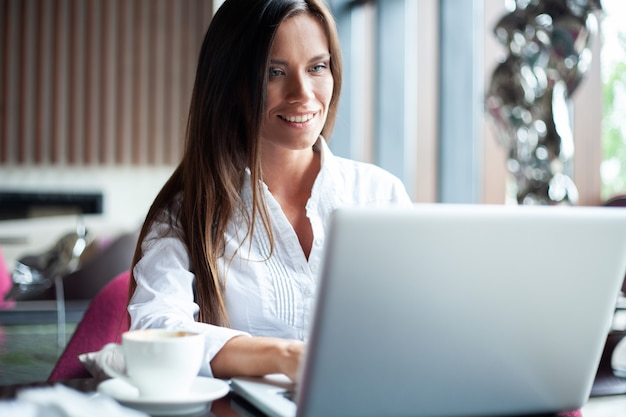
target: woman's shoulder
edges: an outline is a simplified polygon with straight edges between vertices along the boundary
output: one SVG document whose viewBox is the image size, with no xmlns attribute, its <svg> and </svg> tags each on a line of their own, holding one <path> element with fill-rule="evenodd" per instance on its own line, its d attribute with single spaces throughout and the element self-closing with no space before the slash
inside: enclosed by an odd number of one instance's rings
<svg viewBox="0 0 626 417">
<path fill-rule="evenodd" d="M 159 208 L 156 212 L 150 225 L 146 240 L 165 237 L 180 237 L 180 233 L 182 229 L 180 222 L 180 217 L 182 202 L 182 195 L 178 193 L 170 202 L 167 206 Z"/>
<path fill-rule="evenodd" d="M 343 194 L 344 201 L 349 195 L 355 200 L 354 203 L 363 202 L 366 204 L 370 204 L 374 202 L 387 203 L 395 203 L 399 202 L 408 203 L 410 199 L 404 185 L 400 179 L 390 172 L 374 164 L 336 156 L 333 156 L 328 168 L 335 184 L 337 191 Z"/>
<path fill-rule="evenodd" d="M 394 184 L 401 183 L 400 179 L 392 173 L 381 167 L 372 163 L 355 160 L 337 156 L 333 157 L 335 167 L 333 169 L 334 173 L 341 176 L 345 179 L 353 179 L 357 181 L 368 180 L 383 183 L 392 183 Z"/>
<path fill-rule="evenodd" d="M 395 175 L 375 164 L 335 155 L 325 141 L 321 139 L 319 145 L 322 148 L 324 157 L 324 167 L 333 177 L 341 179 L 350 183 L 353 181 L 370 180 L 377 182 L 392 183 L 402 183 Z"/>
</svg>

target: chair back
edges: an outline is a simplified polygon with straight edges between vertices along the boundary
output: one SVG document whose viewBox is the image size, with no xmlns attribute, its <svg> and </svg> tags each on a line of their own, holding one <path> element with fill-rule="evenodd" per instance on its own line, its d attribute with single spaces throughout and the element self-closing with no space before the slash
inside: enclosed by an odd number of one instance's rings
<svg viewBox="0 0 626 417">
<path fill-rule="evenodd" d="M 616 195 L 608 199 L 603 205 L 609 207 L 626 207 L 626 195 L 625 195 L 619 194 L 621 195 Z"/>
<path fill-rule="evenodd" d="M 4 300 L 5 295 L 9 293 L 13 285 L 12 279 L 3 256 L 1 246 L 0 248 L 0 309 L 8 309 L 14 307 L 14 301 L 10 300 L 8 301 Z"/>
<path fill-rule="evenodd" d="M 48 381 L 54 381 L 77 378 L 83 378 L 92 376 L 78 359 L 79 354 L 98 351 L 107 343 L 115 342 L 119 343 L 121 339 L 121 334 L 129 328 L 129 320 L 127 312 L 127 305 L 130 271 L 125 271 L 114 278 L 98 292 L 90 304 L 49 377 Z"/>
</svg>

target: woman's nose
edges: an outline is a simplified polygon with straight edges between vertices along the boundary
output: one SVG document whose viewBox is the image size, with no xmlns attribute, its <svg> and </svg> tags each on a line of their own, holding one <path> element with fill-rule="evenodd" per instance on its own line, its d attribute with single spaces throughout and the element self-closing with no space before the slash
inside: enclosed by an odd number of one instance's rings
<svg viewBox="0 0 626 417">
<path fill-rule="evenodd" d="M 287 98 L 289 102 L 305 102 L 310 99 L 313 95 L 313 91 L 312 84 L 310 79 L 304 75 L 298 74 L 293 74 L 288 84 Z"/>
</svg>

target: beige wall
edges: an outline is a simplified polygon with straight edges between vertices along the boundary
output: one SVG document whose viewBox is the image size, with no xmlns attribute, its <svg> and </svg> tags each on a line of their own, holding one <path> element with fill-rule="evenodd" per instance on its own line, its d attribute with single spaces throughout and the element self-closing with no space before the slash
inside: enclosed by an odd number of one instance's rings
<svg viewBox="0 0 626 417">
<path fill-rule="evenodd" d="M 52 165 L 56 166 L 109 165 L 166 165 L 176 163 L 180 154 L 188 104 L 200 44 L 211 17 L 212 0 L 0 0 L 0 164 L 5 165 Z"/>
<path fill-rule="evenodd" d="M 500 145 L 496 137 L 490 120 L 485 116 L 483 146 L 484 151 L 483 158 L 484 163 L 483 170 L 483 202 L 491 204 L 501 204 L 506 202 L 506 180 L 507 176 L 506 165 L 506 149 Z M 493 35 L 493 27 L 506 12 L 503 0 L 485 0 L 485 11 L 484 20 L 485 24 L 484 35 L 484 66 L 485 70 L 484 79 L 485 89 L 489 85 L 492 72 L 498 63 L 505 55 L 506 51 Z"/>
</svg>

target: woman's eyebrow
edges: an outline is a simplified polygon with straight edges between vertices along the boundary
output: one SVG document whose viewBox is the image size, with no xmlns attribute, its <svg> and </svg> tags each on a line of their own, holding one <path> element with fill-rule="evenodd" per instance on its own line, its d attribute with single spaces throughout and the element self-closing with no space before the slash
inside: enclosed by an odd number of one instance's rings
<svg viewBox="0 0 626 417">
<path fill-rule="evenodd" d="M 288 64 L 289 63 L 285 60 L 277 59 L 270 59 L 270 64 L 278 65 L 282 65 L 287 66 Z"/>
<path fill-rule="evenodd" d="M 315 56 L 308 60 L 309 63 L 326 60 L 331 58 L 331 57 L 330 53 L 324 53 Z M 289 62 L 286 60 L 275 58 L 271 58 L 270 60 L 270 64 L 277 65 L 281 65 L 288 66 Z"/>
<path fill-rule="evenodd" d="M 330 53 L 322 53 L 324 54 L 320 54 L 312 58 L 309 62 L 320 61 L 322 61 L 330 59 L 331 57 Z"/>
</svg>

